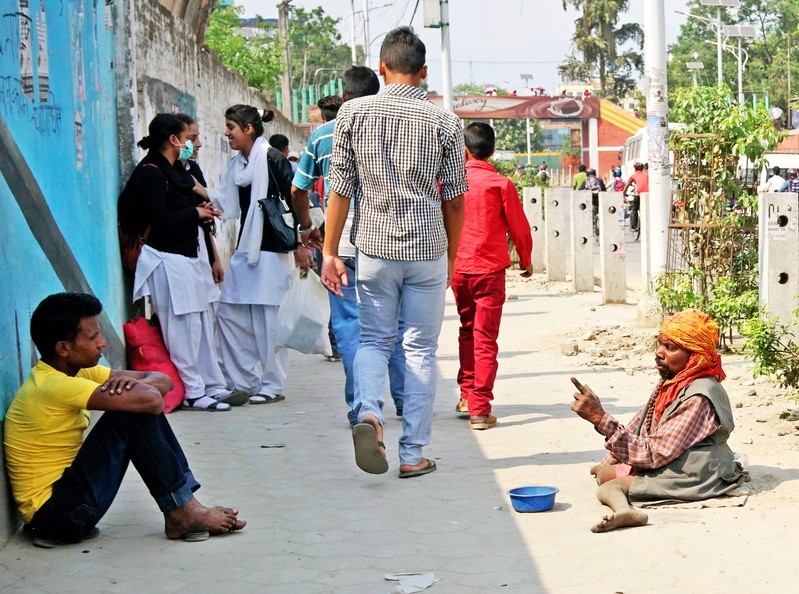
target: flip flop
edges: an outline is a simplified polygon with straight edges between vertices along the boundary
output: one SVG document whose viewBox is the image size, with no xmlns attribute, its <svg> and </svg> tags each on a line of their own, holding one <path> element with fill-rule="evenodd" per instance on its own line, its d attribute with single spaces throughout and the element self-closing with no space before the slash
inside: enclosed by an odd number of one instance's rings
<svg viewBox="0 0 799 594">
<path fill-rule="evenodd" d="M 278 402 L 285 400 L 285 396 L 281 394 L 277 395 L 260 394 L 261 393 L 249 397 L 249 404 L 253 405 L 266 404 Z"/>
<path fill-rule="evenodd" d="M 34 546 L 47 549 L 54 549 L 63 545 L 74 544 L 87 540 L 95 538 L 100 534 L 100 529 L 97 527 L 93 527 L 91 531 L 83 536 L 77 541 L 66 541 L 55 539 L 51 539 L 44 537 L 34 536 L 32 541 Z"/>
<path fill-rule="evenodd" d="M 363 422 L 355 425 L 352 431 L 355 453 L 355 460 L 358 467 L 365 472 L 373 474 L 381 474 L 387 472 L 388 468 L 388 463 L 385 455 L 381 453 L 380 448 L 385 448 L 384 442 L 377 440 L 377 432 L 375 428 L 372 424 Z"/>
<path fill-rule="evenodd" d="M 230 411 L 231 408 L 229 404 L 218 401 L 213 398 L 206 396 L 203 396 L 191 399 L 186 397 L 181 408 L 183 410 L 213 412 L 217 412 Z"/>
<path fill-rule="evenodd" d="M 429 459 L 425 459 L 427 463 L 425 466 L 420 469 L 409 471 L 399 473 L 399 478 L 410 478 L 420 476 L 431 473 L 437 469 L 435 461 Z"/>
<path fill-rule="evenodd" d="M 227 396 L 216 398 L 219 402 L 227 404 L 231 406 L 241 406 L 247 403 L 249 399 L 249 395 L 246 391 L 232 390 Z"/>
<path fill-rule="evenodd" d="M 185 542 L 190 543 L 207 541 L 210 537 L 210 533 L 207 531 L 196 531 L 194 532 L 188 532 L 181 535 L 181 539 Z"/>
</svg>

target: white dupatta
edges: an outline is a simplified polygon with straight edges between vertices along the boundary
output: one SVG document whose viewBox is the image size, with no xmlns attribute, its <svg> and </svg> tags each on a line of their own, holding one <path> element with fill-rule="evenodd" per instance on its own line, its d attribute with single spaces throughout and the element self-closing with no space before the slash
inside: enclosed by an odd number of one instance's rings
<svg viewBox="0 0 799 594">
<path fill-rule="evenodd" d="M 267 155 L 269 146 L 265 138 L 261 136 L 256 139 L 248 158 L 240 152 L 231 159 L 221 189 L 213 194 L 213 199 L 221 208 L 224 219 L 239 219 L 241 214 L 239 198 L 239 188 L 251 185 L 251 200 L 236 252 L 246 252 L 248 265 L 254 266 L 259 262 L 264 225 L 264 214 L 258 203 L 259 199 L 267 197 L 269 185 L 269 169 Z"/>
</svg>

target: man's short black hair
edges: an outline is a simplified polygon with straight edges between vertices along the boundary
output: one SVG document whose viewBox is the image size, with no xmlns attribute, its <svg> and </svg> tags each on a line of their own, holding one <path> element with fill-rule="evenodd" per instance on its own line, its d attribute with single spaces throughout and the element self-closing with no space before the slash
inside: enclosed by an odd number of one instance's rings
<svg viewBox="0 0 799 594">
<path fill-rule="evenodd" d="M 270 136 L 268 141 L 271 146 L 280 151 L 284 151 L 288 149 L 289 143 L 289 139 L 285 135 L 279 134 L 275 134 Z"/>
<path fill-rule="evenodd" d="M 464 128 L 464 137 L 465 145 L 473 156 L 478 159 L 487 159 L 493 154 L 495 147 L 495 133 L 493 129 L 490 125 L 483 122 L 473 122 Z"/>
<path fill-rule="evenodd" d="M 638 162 L 637 161 L 634 165 L 634 169 L 637 171 L 640 171 L 644 169 L 644 165 L 642 163 Z"/>
<path fill-rule="evenodd" d="M 365 66 L 352 66 L 343 73 L 343 94 L 345 99 L 348 100 L 377 94 L 380 88 L 379 79 L 373 70 Z"/>
<path fill-rule="evenodd" d="M 343 103 L 342 98 L 336 95 L 329 95 L 318 100 L 317 105 L 320 109 L 322 118 L 326 123 L 336 118 L 339 109 Z"/>
<path fill-rule="evenodd" d="M 42 300 L 33 312 L 30 323 L 30 331 L 31 337 L 42 358 L 52 358 L 55 354 L 55 347 L 58 342 L 74 340 L 79 330 L 81 319 L 97 316 L 102 312 L 102 306 L 100 302 L 95 296 L 88 294 L 63 292 L 51 295 Z"/>
<path fill-rule="evenodd" d="M 585 172 L 587 168 L 585 164 L 580 164 L 578 167 L 578 171 L 581 172 Z"/>
<path fill-rule="evenodd" d="M 775 165 L 772 169 L 772 173 L 776 176 L 776 175 L 780 175 L 781 172 L 781 168 L 780 167 Z"/>
<path fill-rule="evenodd" d="M 388 70 L 400 74 L 417 74 L 424 67 L 426 59 L 426 49 L 424 44 L 411 27 L 403 26 L 394 29 L 387 34 L 381 46 L 380 59 Z"/>
</svg>

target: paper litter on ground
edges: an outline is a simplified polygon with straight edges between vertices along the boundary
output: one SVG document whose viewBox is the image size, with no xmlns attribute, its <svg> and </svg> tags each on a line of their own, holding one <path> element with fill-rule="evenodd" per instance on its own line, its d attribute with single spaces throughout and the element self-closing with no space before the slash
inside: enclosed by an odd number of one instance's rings
<svg viewBox="0 0 799 594">
<path fill-rule="evenodd" d="M 434 572 L 430 571 L 425 572 L 411 572 L 391 574 L 386 574 L 385 579 L 389 581 L 397 581 L 400 583 L 391 590 L 391 594 L 412 594 L 421 592 L 444 578 L 436 578 Z"/>
</svg>

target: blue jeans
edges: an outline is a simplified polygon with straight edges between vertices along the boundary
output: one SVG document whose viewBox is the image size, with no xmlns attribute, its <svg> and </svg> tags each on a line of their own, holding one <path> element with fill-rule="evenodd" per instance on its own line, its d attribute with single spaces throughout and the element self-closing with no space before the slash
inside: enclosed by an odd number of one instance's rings
<svg viewBox="0 0 799 594">
<path fill-rule="evenodd" d="M 193 499 L 193 494 L 200 486 L 191 473 L 185 456 L 164 414 L 157 415 L 110 411 L 105 412 L 85 440 L 72 464 L 54 484 L 52 495 L 33 516 L 30 526 L 36 536 L 69 542 L 76 542 L 89 533 L 108 510 L 117 493 L 130 462 L 134 465 L 162 512 L 167 513 L 185 505 Z"/>
<path fill-rule="evenodd" d="M 374 415 L 382 424 L 385 382 L 389 359 L 395 347 L 400 318 L 404 324 L 403 346 L 405 355 L 405 375 L 403 409 L 403 434 L 399 441 L 399 455 L 401 464 L 416 465 L 422 460 L 422 448 L 430 441 L 436 381 L 436 352 L 444 312 L 447 272 L 447 255 L 431 261 L 404 261 L 380 259 L 359 253 L 357 257 L 357 291 L 361 337 L 354 363 L 354 369 L 357 380 L 355 384 L 355 413 L 359 422 L 368 414 Z"/>
<path fill-rule="evenodd" d="M 344 259 L 350 286 L 342 286 L 343 298 L 330 294 L 331 322 L 345 371 L 345 401 L 349 409 L 347 415 L 350 425 L 357 422 L 354 406 L 355 395 L 353 365 L 360 339 L 360 333 L 356 291 L 356 273 L 353 259 Z M 399 323 L 397 342 L 388 363 L 388 370 L 390 391 L 395 407 L 398 411 L 403 409 L 405 362 L 402 340 L 404 329 L 403 324 Z"/>
</svg>

